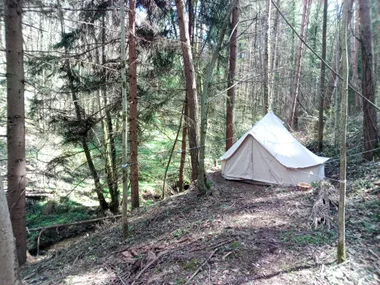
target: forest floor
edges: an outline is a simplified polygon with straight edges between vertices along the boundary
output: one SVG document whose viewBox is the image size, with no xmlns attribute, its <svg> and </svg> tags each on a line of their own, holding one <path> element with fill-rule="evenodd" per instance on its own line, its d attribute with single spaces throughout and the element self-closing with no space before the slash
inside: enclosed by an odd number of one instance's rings
<svg viewBox="0 0 380 285">
<path fill-rule="evenodd" d="M 292 188 L 260 186 L 251 184 L 224 180 L 218 170 L 208 174 L 212 182 L 212 195 L 198 197 L 196 191 L 191 189 L 183 193 L 170 197 L 149 207 L 134 211 L 129 219 L 130 233 L 126 241 L 122 240 L 120 222 L 106 222 L 95 231 L 79 239 L 65 248 L 51 251 L 45 256 L 31 259 L 22 269 L 22 274 L 25 284 L 295 284 L 380 284 L 380 187 L 377 181 L 380 171 L 376 166 L 369 174 L 375 182 L 359 191 L 349 189 L 347 207 L 347 238 L 348 260 L 339 266 L 336 262 L 336 250 L 337 238 L 336 229 L 313 229 L 310 215 L 316 195 L 312 190 L 304 192 Z"/>
</svg>

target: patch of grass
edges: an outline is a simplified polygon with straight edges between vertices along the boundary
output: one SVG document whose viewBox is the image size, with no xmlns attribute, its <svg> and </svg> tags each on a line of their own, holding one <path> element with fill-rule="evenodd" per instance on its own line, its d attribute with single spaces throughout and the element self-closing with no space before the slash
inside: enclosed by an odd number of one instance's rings
<svg viewBox="0 0 380 285">
<path fill-rule="evenodd" d="M 199 258 L 193 258 L 189 260 L 184 266 L 184 268 L 185 270 L 194 271 L 198 268 L 201 263 L 201 262 Z"/>
<path fill-rule="evenodd" d="M 311 244 L 320 246 L 326 244 L 330 244 L 334 242 L 336 240 L 337 236 L 336 232 L 332 231 L 317 231 L 306 233 L 308 232 L 302 232 L 291 231 L 287 232 L 281 232 L 280 237 L 281 241 L 286 242 L 290 242 L 301 246 Z"/>
<path fill-rule="evenodd" d="M 237 241 L 233 241 L 231 244 L 231 248 L 233 249 L 237 249 L 237 248 L 241 247 L 241 243 Z"/>
<path fill-rule="evenodd" d="M 182 237 L 188 233 L 188 230 L 184 229 L 178 229 L 173 232 L 173 236 L 178 239 L 182 238 Z"/>
</svg>

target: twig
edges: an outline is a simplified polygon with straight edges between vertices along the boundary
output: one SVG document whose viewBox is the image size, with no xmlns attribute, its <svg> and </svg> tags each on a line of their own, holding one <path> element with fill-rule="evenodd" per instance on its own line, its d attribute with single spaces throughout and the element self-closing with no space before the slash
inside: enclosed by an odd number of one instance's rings
<svg viewBox="0 0 380 285">
<path fill-rule="evenodd" d="M 230 239 L 226 241 L 219 243 L 210 247 L 212 249 L 218 248 L 222 246 L 223 245 L 227 244 L 235 240 L 233 237 L 232 239 Z M 189 253 L 201 250 L 208 248 L 208 246 L 204 246 L 204 247 L 194 249 L 188 252 L 191 252 Z"/>
<path fill-rule="evenodd" d="M 167 251 L 166 251 L 159 253 L 157 257 L 153 260 L 148 263 L 137 275 L 131 285 L 134 285 L 137 280 L 150 266 L 163 256 L 163 255 L 167 253 Z"/>
<path fill-rule="evenodd" d="M 49 226 L 43 227 L 32 228 L 27 231 L 37 231 L 42 230 L 42 231 L 47 229 L 54 228 L 62 227 L 66 226 L 77 225 L 85 223 L 91 223 L 107 219 L 111 219 L 114 218 L 116 219 L 121 217 L 121 215 L 116 215 L 112 216 L 93 219 L 76 222 L 64 224 L 57 224 Z"/>
<path fill-rule="evenodd" d="M 216 248 L 210 255 L 198 268 L 194 273 L 187 281 L 184 285 L 189 284 L 189 283 L 200 271 L 205 264 L 210 260 L 213 255 L 217 252 L 218 248 Z"/>
</svg>

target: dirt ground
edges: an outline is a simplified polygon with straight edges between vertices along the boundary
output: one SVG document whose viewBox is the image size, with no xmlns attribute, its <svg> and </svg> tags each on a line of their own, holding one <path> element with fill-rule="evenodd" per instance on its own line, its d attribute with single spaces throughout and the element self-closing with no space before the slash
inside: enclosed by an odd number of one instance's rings
<svg viewBox="0 0 380 285">
<path fill-rule="evenodd" d="M 380 284 L 380 236 L 378 228 L 373 228 L 373 218 L 379 218 L 380 192 L 378 186 L 349 199 L 347 205 L 347 235 L 348 257 L 347 262 L 339 265 L 335 263 L 337 234 L 335 229 L 313 229 L 310 215 L 315 197 L 313 190 L 305 192 L 291 188 L 260 186 L 241 182 L 227 181 L 222 178 L 219 171 L 208 174 L 212 183 L 212 194 L 205 197 L 198 197 L 196 191 L 190 190 L 133 213 L 130 219 L 130 236 L 125 242 L 121 236 L 121 229 L 118 223 L 105 223 L 95 232 L 89 234 L 66 248 L 51 252 L 47 256 L 30 261 L 21 271 L 26 284 L 221 284 Z"/>
</svg>

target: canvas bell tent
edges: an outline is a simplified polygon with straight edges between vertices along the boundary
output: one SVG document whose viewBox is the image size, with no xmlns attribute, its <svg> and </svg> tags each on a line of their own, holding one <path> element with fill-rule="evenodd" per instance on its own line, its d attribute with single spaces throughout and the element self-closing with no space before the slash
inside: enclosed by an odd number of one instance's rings
<svg viewBox="0 0 380 285">
<path fill-rule="evenodd" d="M 271 184 L 290 185 L 296 185 L 300 182 L 317 182 L 324 178 L 324 163 L 329 159 L 324 157 L 320 157 L 311 152 L 295 139 L 284 126 L 282 121 L 272 112 L 269 112 L 246 133 L 221 157 L 222 173 L 223 177 L 230 180 L 252 180 Z"/>
</svg>

